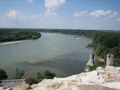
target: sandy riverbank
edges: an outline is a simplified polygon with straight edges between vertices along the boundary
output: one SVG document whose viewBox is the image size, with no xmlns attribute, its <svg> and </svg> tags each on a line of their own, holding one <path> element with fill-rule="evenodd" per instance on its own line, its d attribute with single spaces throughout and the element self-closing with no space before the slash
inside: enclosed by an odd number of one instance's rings
<svg viewBox="0 0 120 90">
<path fill-rule="evenodd" d="M 1 42 L 0 45 L 4 45 L 11 44 L 18 43 L 26 41 L 29 41 L 27 40 L 21 40 L 19 41 L 15 41 L 5 42 Z"/>
</svg>

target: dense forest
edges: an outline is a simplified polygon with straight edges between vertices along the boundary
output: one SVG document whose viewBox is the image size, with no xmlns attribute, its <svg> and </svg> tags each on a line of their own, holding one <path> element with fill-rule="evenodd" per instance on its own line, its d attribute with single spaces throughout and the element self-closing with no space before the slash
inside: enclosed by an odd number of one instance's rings
<svg viewBox="0 0 120 90">
<path fill-rule="evenodd" d="M 0 29 L 0 42 L 4 42 L 13 41 L 23 40 L 36 39 L 40 37 L 42 35 L 40 33 L 36 31 L 32 31 L 20 30 L 4 30 Z"/>
</svg>

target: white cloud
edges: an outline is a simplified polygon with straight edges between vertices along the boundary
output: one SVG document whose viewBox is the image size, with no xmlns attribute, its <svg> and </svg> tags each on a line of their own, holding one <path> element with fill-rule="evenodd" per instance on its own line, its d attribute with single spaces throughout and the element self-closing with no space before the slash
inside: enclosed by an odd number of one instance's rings
<svg viewBox="0 0 120 90">
<path fill-rule="evenodd" d="M 26 0 L 30 3 L 33 3 L 35 1 L 33 0 Z"/>
<path fill-rule="evenodd" d="M 90 16 L 93 16 L 97 18 L 102 17 L 113 17 L 117 16 L 118 13 L 117 12 L 113 12 L 112 10 L 103 11 L 105 10 L 96 10 L 92 12 L 91 11 Z"/>
<path fill-rule="evenodd" d="M 2 15 L 0 15 L 1 16 L 0 19 L 1 19 L 4 21 L 8 21 L 9 19 L 9 21 L 16 20 L 23 20 L 23 21 L 28 19 L 29 18 L 29 16 L 22 13 L 16 10 L 9 10 L 9 11 L 5 13 Z M 30 17 L 31 18 L 32 18 L 32 16 Z M 1 17 L 2 17 L 3 18 L 1 18 Z"/>
<path fill-rule="evenodd" d="M 108 19 L 112 18 L 110 19 L 116 19 L 120 17 L 120 14 L 118 12 L 110 10 L 105 10 L 107 11 L 103 10 L 96 10 L 89 12 L 87 11 L 83 11 L 74 13 L 73 16 L 77 17 L 84 16 L 91 16 L 97 18 L 105 18 L 103 19 L 107 18 L 106 19 L 110 18 Z"/>
<path fill-rule="evenodd" d="M 80 11 L 82 12 L 78 12 L 74 13 L 74 16 L 78 17 L 79 16 L 84 16 L 88 14 L 88 11 Z"/>
<path fill-rule="evenodd" d="M 120 15 L 116 12 L 112 12 L 110 16 L 109 14 L 109 17 L 115 17 Z"/>
<path fill-rule="evenodd" d="M 45 0 L 45 7 L 48 9 L 55 10 L 57 8 L 61 7 L 61 6 L 65 5 L 66 1 L 67 0 Z"/>
<path fill-rule="evenodd" d="M 47 10 L 46 9 L 46 14 L 52 14 L 50 13 L 55 14 L 56 14 L 55 11 L 57 9 L 65 5 L 66 4 L 66 0 L 45 0 L 45 6 Z"/>
<path fill-rule="evenodd" d="M 6 12 L 6 16 L 9 17 L 13 18 L 17 17 L 18 13 L 18 11 L 14 10 L 9 10 L 7 14 Z"/>
</svg>

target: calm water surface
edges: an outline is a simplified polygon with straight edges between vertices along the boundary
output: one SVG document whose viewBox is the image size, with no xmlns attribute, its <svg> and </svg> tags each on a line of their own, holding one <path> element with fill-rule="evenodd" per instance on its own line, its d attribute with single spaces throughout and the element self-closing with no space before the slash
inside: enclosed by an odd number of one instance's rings
<svg viewBox="0 0 120 90">
<path fill-rule="evenodd" d="M 17 68 L 24 70 L 26 73 L 34 75 L 37 72 L 42 72 L 45 70 L 51 70 L 51 71 L 56 73 L 60 76 L 66 76 L 79 73 L 82 71 L 84 71 L 85 63 L 87 62 L 89 55 L 89 49 L 87 48 L 86 47 L 87 44 L 91 43 L 91 40 L 89 38 L 83 37 L 82 36 L 77 39 L 74 38 L 74 35 L 69 35 L 57 33 L 41 33 L 42 35 L 42 37 L 36 40 L 25 41 L 23 42 L 13 44 L 5 45 L 0 45 L 0 68 L 1 68 L 5 69 L 10 76 L 14 76 L 15 70 Z"/>
</svg>

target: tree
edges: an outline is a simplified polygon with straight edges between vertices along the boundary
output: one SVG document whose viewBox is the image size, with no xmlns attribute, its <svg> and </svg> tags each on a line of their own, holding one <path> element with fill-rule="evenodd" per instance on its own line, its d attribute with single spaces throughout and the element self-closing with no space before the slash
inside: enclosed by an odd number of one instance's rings
<svg viewBox="0 0 120 90">
<path fill-rule="evenodd" d="M 56 75 L 56 74 L 51 72 L 48 70 L 47 70 L 43 73 L 44 77 L 44 78 L 51 79 L 55 77 Z"/>
<path fill-rule="evenodd" d="M 7 78 L 8 76 L 4 70 L 0 69 L 0 80 L 8 79 Z"/>
<path fill-rule="evenodd" d="M 37 73 L 37 77 L 33 78 L 33 77 L 28 79 L 27 81 L 26 79 L 26 83 L 28 83 L 30 85 L 35 84 L 42 81 L 44 79 L 51 79 L 55 77 L 56 75 L 56 74 L 51 72 L 48 70 L 47 69 L 44 73 L 40 73 L 40 72 Z"/>
<path fill-rule="evenodd" d="M 22 79 L 22 78 L 24 75 L 24 71 L 19 69 L 20 68 L 16 68 L 16 79 Z"/>
<path fill-rule="evenodd" d="M 39 82 L 34 78 L 28 78 L 30 79 L 26 80 L 26 83 L 30 84 L 28 85 L 36 84 Z"/>
<path fill-rule="evenodd" d="M 38 82 L 40 82 L 44 79 L 44 75 L 40 72 L 37 73 L 37 78 Z"/>
</svg>

